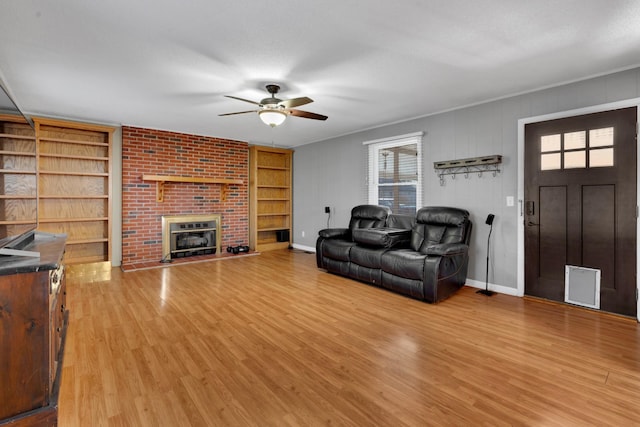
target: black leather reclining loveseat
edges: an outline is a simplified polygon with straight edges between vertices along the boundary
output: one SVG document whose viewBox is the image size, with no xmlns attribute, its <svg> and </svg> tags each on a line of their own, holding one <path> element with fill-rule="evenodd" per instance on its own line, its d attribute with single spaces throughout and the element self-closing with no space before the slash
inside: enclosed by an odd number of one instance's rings
<svg viewBox="0 0 640 427">
<path fill-rule="evenodd" d="M 316 245 L 317 264 L 319 268 L 432 303 L 441 301 L 454 293 L 465 284 L 468 265 L 468 246 L 472 227 L 467 210 L 448 207 L 423 207 L 414 216 L 392 214 L 388 207 L 373 205 L 362 205 L 352 208 L 349 228 L 333 228 L 321 230 Z"/>
</svg>

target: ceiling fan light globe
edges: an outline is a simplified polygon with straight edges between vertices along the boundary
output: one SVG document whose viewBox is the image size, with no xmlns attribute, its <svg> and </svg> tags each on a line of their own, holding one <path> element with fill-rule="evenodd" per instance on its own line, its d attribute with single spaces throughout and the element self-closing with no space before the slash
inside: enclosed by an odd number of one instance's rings
<svg viewBox="0 0 640 427">
<path fill-rule="evenodd" d="M 266 124 L 272 127 L 278 126 L 282 124 L 285 120 L 288 115 L 282 111 L 276 110 L 262 110 L 258 112 L 258 113 L 261 120 Z"/>
</svg>

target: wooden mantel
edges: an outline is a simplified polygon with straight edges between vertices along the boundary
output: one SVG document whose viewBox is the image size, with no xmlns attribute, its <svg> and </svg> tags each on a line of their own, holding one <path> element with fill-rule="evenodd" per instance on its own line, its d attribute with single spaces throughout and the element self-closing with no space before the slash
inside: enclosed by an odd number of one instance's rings
<svg viewBox="0 0 640 427">
<path fill-rule="evenodd" d="M 164 202 L 164 186 L 165 182 L 201 183 L 212 184 L 222 184 L 221 195 L 221 200 L 226 201 L 228 185 L 242 185 L 243 181 L 239 179 L 210 178 L 198 177 L 172 176 L 152 175 L 142 175 L 142 181 L 156 181 L 156 202 Z"/>
</svg>

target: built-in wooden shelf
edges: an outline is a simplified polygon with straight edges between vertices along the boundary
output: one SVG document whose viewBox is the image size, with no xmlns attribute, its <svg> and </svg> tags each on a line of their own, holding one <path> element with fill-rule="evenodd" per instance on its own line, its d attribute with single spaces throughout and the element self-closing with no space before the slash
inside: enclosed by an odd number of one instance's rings
<svg viewBox="0 0 640 427">
<path fill-rule="evenodd" d="M 31 175 L 36 175 L 36 171 L 22 170 L 2 169 L 0 169 L 0 173 L 5 174 L 12 174 Z"/>
<path fill-rule="evenodd" d="M 0 195 L 0 199 L 31 199 L 35 200 L 36 199 L 36 195 L 16 195 L 10 194 L 12 195 Z"/>
<path fill-rule="evenodd" d="M 80 199 L 78 200 L 85 199 L 107 199 L 110 197 L 107 195 L 41 195 L 40 194 L 39 199 Z M 31 196 L 34 197 L 35 199 L 35 196 Z"/>
<path fill-rule="evenodd" d="M 4 220 L 0 221 L 0 225 L 21 225 L 32 224 L 36 224 L 36 219 L 34 218 L 35 219 L 19 220 Z"/>
<path fill-rule="evenodd" d="M 81 176 L 94 177 L 108 177 L 110 173 L 104 172 L 83 172 L 63 171 L 43 170 L 39 170 L 40 175 L 57 175 L 76 176 L 83 177 Z"/>
<path fill-rule="evenodd" d="M 109 157 L 97 156 L 72 155 L 62 154 L 41 153 L 39 157 L 61 158 L 68 159 L 82 160 L 99 161 L 105 161 L 107 162 L 111 159 L 107 158 Z"/>
<path fill-rule="evenodd" d="M 251 250 L 262 251 L 287 248 L 291 244 L 292 206 L 292 166 L 293 154 L 292 150 L 261 146 L 250 146 L 250 184 L 249 188 L 250 198 L 250 235 L 249 242 Z"/>
<path fill-rule="evenodd" d="M 94 146 L 105 147 L 109 147 L 109 143 L 105 142 L 100 142 L 80 140 L 61 138 L 50 137 L 40 136 L 38 139 L 42 142 L 53 142 L 71 144 L 83 145 Z"/>
<path fill-rule="evenodd" d="M 290 188 L 289 186 L 281 185 L 257 185 L 256 188 L 258 189 L 262 188 L 269 189 L 284 189 L 288 190 Z"/>
<path fill-rule="evenodd" d="M 40 218 L 38 222 L 42 224 L 49 223 L 64 223 L 85 222 L 91 222 L 98 221 L 103 222 L 108 220 L 110 218 L 106 217 L 66 217 L 64 218 Z"/>
<path fill-rule="evenodd" d="M 98 238 L 94 239 L 74 240 L 66 241 L 67 245 L 79 244 L 96 243 L 108 242 L 108 238 Z"/>
<path fill-rule="evenodd" d="M 30 152 L 14 151 L 0 150 L 0 155 L 20 156 L 32 157 L 36 157 L 36 153 L 34 152 Z"/>
<path fill-rule="evenodd" d="M 6 133 L 0 133 L 0 138 L 20 139 L 25 140 L 30 140 L 35 141 L 35 136 L 18 135 L 14 134 Z"/>
<path fill-rule="evenodd" d="M 222 184 L 221 195 L 221 200 L 225 202 L 229 185 L 242 185 L 243 181 L 239 179 L 210 178 L 198 177 L 170 176 L 156 175 L 142 175 L 142 181 L 156 181 L 156 202 L 164 202 L 164 186 L 165 182 L 197 183 L 212 184 Z"/>
</svg>

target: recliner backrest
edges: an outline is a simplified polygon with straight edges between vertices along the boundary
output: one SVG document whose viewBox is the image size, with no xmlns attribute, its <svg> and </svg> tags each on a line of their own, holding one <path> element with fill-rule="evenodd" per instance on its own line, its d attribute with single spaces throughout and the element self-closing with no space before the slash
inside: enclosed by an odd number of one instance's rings
<svg viewBox="0 0 640 427">
<path fill-rule="evenodd" d="M 410 229 L 416 224 L 416 219 L 415 215 L 395 214 L 391 213 L 387 219 L 386 225 L 388 228 L 405 229 Z"/>
<path fill-rule="evenodd" d="M 449 207 L 424 207 L 419 210 L 416 215 L 416 224 L 412 230 L 410 245 L 413 250 L 426 254 L 426 247 L 441 243 L 461 243 L 468 244 L 470 236 L 471 224 L 468 211 L 462 209 Z"/>
<path fill-rule="evenodd" d="M 355 207 L 351 211 L 351 218 L 349 224 L 349 230 L 352 231 L 355 229 L 370 228 L 380 228 L 385 226 L 386 220 L 391 211 L 391 209 L 385 206 L 371 205 L 360 205 Z"/>
</svg>

